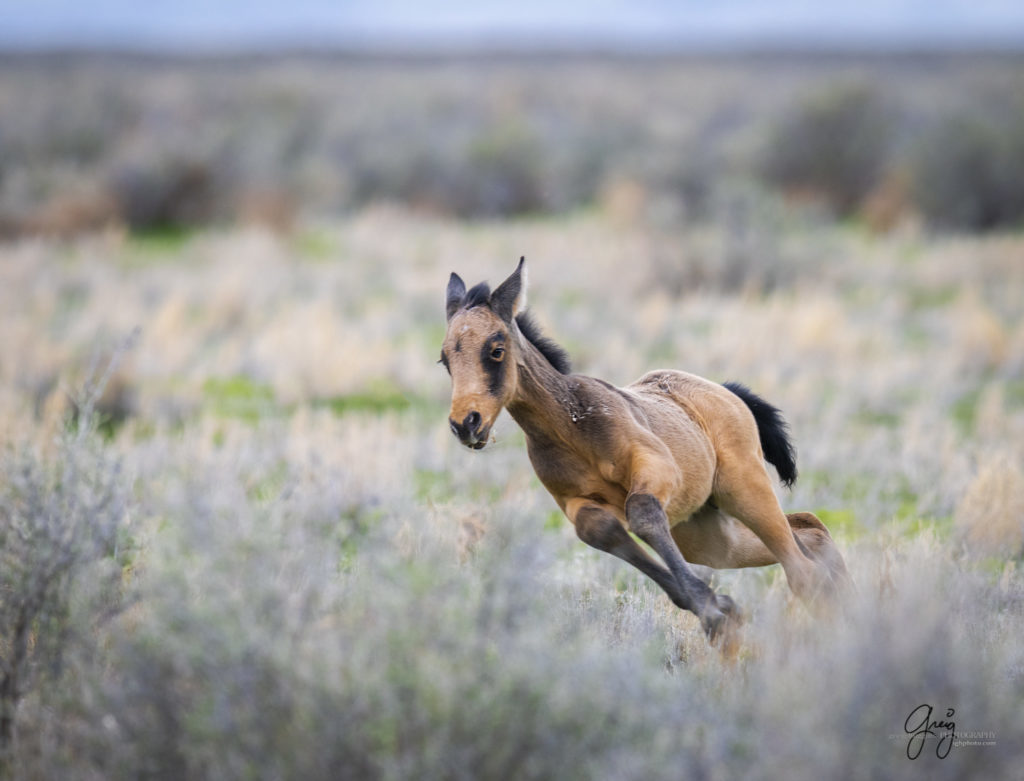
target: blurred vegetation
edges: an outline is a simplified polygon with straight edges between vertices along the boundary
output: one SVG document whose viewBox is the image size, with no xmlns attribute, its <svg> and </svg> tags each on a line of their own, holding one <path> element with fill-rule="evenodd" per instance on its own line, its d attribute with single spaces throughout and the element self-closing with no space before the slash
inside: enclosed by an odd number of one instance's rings
<svg viewBox="0 0 1024 781">
<path fill-rule="evenodd" d="M 564 56 L 391 58 L 367 56 L 176 59 L 121 55 L 9 56 L 0 61 L 0 234 L 44 233 L 68 235 L 116 223 L 147 232 L 241 221 L 288 229 L 298 214 L 337 214 L 384 199 L 438 214 L 472 218 L 561 213 L 594 204 L 664 220 L 702 221 L 715 215 L 722 193 L 738 181 L 768 187 L 799 203 L 812 203 L 837 217 L 864 217 L 872 227 L 887 228 L 920 215 L 937 228 L 988 230 L 1021 225 L 1024 121 L 1024 63 L 1018 55 L 933 55 L 875 57 L 782 55 L 753 57 L 647 58 Z"/>
<path fill-rule="evenodd" d="M 125 601 L 121 588 L 122 569 L 130 565 L 134 551 L 123 528 L 129 497 L 120 462 L 102 448 L 98 435 L 99 419 L 93 412 L 99 392 L 79 401 L 75 422 L 60 433 L 55 456 L 48 458 L 27 443 L 9 444 L 0 457 L 0 614 L 0 775 L 9 778 L 18 711 L 24 699 L 41 689 L 55 691 L 66 669 L 95 652 L 93 636 L 122 611 Z"/>
<path fill-rule="evenodd" d="M 9 235 L 89 233 L 64 242 L 14 238 L 0 244 L 0 679 L 0 777 L 16 779 L 566 779 L 1014 777 L 1024 753 L 1019 715 L 1024 692 L 1024 235 L 965 231 L 1015 226 L 1019 61 L 1012 58 L 499 61 L 322 59 L 181 61 L 75 57 L 0 61 L 0 212 Z M 787 510 L 814 510 L 831 527 L 859 587 L 841 615 L 814 617 L 792 601 L 779 567 L 713 575 L 750 618 L 738 658 L 728 661 L 708 647 L 699 626 L 634 569 L 582 545 L 533 474 L 519 429 L 503 415 L 487 450 L 472 453 L 457 445 L 445 424 L 450 380 L 436 361 L 444 331 L 443 286 L 452 269 L 471 282 L 504 278 L 524 251 L 532 263 L 530 301 L 546 332 L 569 348 L 578 370 L 621 385 L 658 366 L 745 382 L 785 411 L 799 448 L 801 479 L 780 499 Z M 956 711 L 957 733 L 990 735 L 995 745 L 958 745 L 941 761 L 930 743 L 915 764 L 906 758 L 905 718 L 921 702 Z M 102 381 L 76 393 L 97 355 L 140 329 Z M 873 232 L 923 217 L 952 232 Z M 834 135 L 855 129 L 858 146 L 834 146 Z M 235 221 L 273 226 L 272 232 L 216 224 Z M 126 222 L 135 232 L 90 230 Z"/>
<path fill-rule="evenodd" d="M 835 214 L 848 215 L 854 212 L 878 183 L 887 160 L 896 117 L 892 109 L 886 106 L 877 91 L 865 83 L 840 83 L 828 86 L 807 99 L 784 117 L 773 130 L 765 152 L 764 174 L 768 181 L 785 191 L 797 191 L 807 197 L 823 199 Z"/>
<path fill-rule="evenodd" d="M 1019 571 L 1024 476 L 1011 461 L 984 468 L 967 492 L 969 531 L 1004 523 L 999 535 L 984 531 L 985 556 L 977 558 L 951 541 L 948 526 L 910 512 L 883 529 L 864 528 L 872 487 L 865 481 L 845 509 L 819 511 L 841 540 L 861 589 L 841 616 L 811 618 L 792 604 L 779 573 L 760 571 L 718 575 L 750 611 L 741 656 L 729 662 L 706 646 L 701 631 L 635 571 L 583 547 L 523 476 L 529 467 L 507 447 L 490 457 L 429 453 L 430 427 L 373 413 L 354 426 L 321 411 L 302 424 L 266 418 L 259 426 L 224 427 L 211 448 L 199 423 L 152 441 L 127 434 L 106 443 L 84 417 L 49 451 L 1 461 L 0 552 L 3 556 L 0 658 L 0 756 L 4 777 L 82 779 L 478 778 L 569 779 L 716 777 L 844 778 L 853 752 L 871 777 L 899 778 L 907 768 L 905 718 L 921 702 L 955 708 L 958 736 L 991 744 L 955 746 L 941 762 L 928 743 L 929 778 L 1001 778 L 1013 774 L 1023 749 L 1015 723 L 1023 693 L 1024 586 Z M 233 378 L 217 392 L 248 397 Z M 360 452 L 367 441 L 395 455 Z M 128 451 L 130 470 L 112 454 Z"/>
<path fill-rule="evenodd" d="M 1024 751 L 1016 725 L 1024 689 L 1024 547 L 1023 236 L 930 237 L 904 232 L 879 238 L 848 227 L 794 220 L 755 191 L 738 189 L 719 201 L 720 221 L 695 229 L 652 229 L 598 214 L 469 224 L 382 206 L 290 236 L 242 229 L 153 234 L 141 239 L 110 232 L 68 242 L 25 240 L 0 245 L 0 332 L 12 334 L 0 368 L 0 682 L 0 775 L 14 779 L 319 779 L 848 777 L 852 755 L 866 777 L 900 778 L 908 768 L 904 719 L 921 701 L 956 709 L 958 731 L 995 733 L 995 746 L 955 747 L 944 761 L 926 753 L 930 779 L 1011 777 Z M 446 425 L 449 379 L 435 360 L 443 332 L 442 289 L 453 267 L 474 281 L 506 274 L 524 244 L 534 260 L 530 298 L 548 333 L 570 346 L 579 370 L 622 384 L 657 366 L 680 367 L 717 379 L 742 378 L 784 409 L 798 443 L 802 478 L 781 498 L 787 510 L 813 509 L 831 526 L 860 588 L 844 614 L 815 619 L 792 603 L 780 568 L 715 573 L 716 587 L 735 598 L 750 618 L 740 657 L 730 663 L 708 646 L 695 618 L 674 608 L 655 585 L 615 558 L 585 548 L 532 473 L 521 432 L 503 415 L 487 450 L 470 453 L 456 443 Z M 142 330 L 103 383 L 68 399 L 98 348 L 139 326 Z"/>
<path fill-rule="evenodd" d="M 1020 94 L 1012 95 L 1008 105 L 993 106 L 986 110 L 949 116 L 926 131 L 915 157 L 915 197 L 925 215 L 936 224 L 964 230 L 985 230 L 1007 226 L 1020 226 L 1024 212 L 1024 87 Z"/>
</svg>

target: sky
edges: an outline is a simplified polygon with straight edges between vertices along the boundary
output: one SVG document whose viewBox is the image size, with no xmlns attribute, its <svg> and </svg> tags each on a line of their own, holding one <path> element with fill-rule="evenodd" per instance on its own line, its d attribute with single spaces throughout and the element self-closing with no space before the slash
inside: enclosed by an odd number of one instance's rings
<svg viewBox="0 0 1024 781">
<path fill-rule="evenodd" d="M 369 46 L 384 44 L 419 47 L 476 46 L 500 43 L 521 47 L 584 46 L 692 48 L 788 44 L 803 46 L 1007 46 L 1024 49 L 1024 0 L 862 0 L 834 4 L 819 0 L 543 0 L 418 0 L 147 0 L 0 0 L 0 49 L 110 46 L 140 49 L 174 49 L 263 48 L 269 46 Z"/>
</svg>

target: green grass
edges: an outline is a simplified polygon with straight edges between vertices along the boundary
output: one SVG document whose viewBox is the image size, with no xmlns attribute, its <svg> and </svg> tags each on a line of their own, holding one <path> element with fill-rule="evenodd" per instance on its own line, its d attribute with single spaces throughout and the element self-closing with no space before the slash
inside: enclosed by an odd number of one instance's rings
<svg viewBox="0 0 1024 781">
<path fill-rule="evenodd" d="M 413 476 L 416 497 L 423 501 L 436 501 L 442 499 L 451 492 L 451 481 L 449 473 L 444 470 L 437 470 L 418 468 L 414 470 Z"/>
<path fill-rule="evenodd" d="M 269 385 L 258 382 L 244 375 L 236 375 L 228 378 L 209 378 L 203 385 L 204 400 L 208 409 L 218 416 L 239 419 L 252 425 L 275 410 L 275 396 L 273 390 Z"/>
<path fill-rule="evenodd" d="M 326 231 L 309 229 L 299 234 L 293 239 L 293 247 L 303 258 L 311 260 L 324 261 L 335 259 L 339 256 L 340 247 L 336 238 Z"/>
<path fill-rule="evenodd" d="M 388 379 L 375 379 L 368 383 L 366 389 L 354 392 L 316 400 L 315 406 L 326 407 L 339 417 L 352 413 L 368 413 L 378 415 L 388 412 L 403 412 L 415 405 L 422 405 L 421 401 L 405 391 Z"/>
<path fill-rule="evenodd" d="M 963 434 L 969 434 L 974 430 L 980 397 L 982 392 L 982 388 L 974 388 L 958 398 L 953 404 L 949 412 Z"/>
<path fill-rule="evenodd" d="M 547 531 L 560 531 L 568 521 L 565 515 L 559 510 L 552 510 L 546 515 L 543 528 Z"/>
<path fill-rule="evenodd" d="M 813 512 L 825 525 L 833 536 L 839 536 L 850 540 L 855 539 L 864 533 L 864 529 L 858 522 L 855 514 L 852 510 L 843 508 L 818 508 Z"/>
<path fill-rule="evenodd" d="M 960 293 L 960 289 L 952 285 L 944 285 L 932 288 L 912 287 L 907 292 L 907 299 L 909 307 L 914 311 L 919 311 L 933 309 L 943 309 L 955 301 Z"/>
<path fill-rule="evenodd" d="M 1011 379 L 1004 382 L 1004 397 L 1008 405 L 1016 407 L 1024 407 L 1024 379 Z"/>
<path fill-rule="evenodd" d="M 288 472 L 287 464 L 283 461 L 278 461 L 265 474 L 258 477 L 251 478 L 246 487 L 246 493 L 249 499 L 255 503 L 264 503 L 271 502 L 279 496 L 287 484 Z"/>
<path fill-rule="evenodd" d="M 167 226 L 134 232 L 130 235 L 127 245 L 129 257 L 136 262 L 148 262 L 159 261 L 180 253 L 190 240 L 194 233 L 191 229 L 180 226 Z"/>
<path fill-rule="evenodd" d="M 901 420 L 901 415 L 895 411 L 864 407 L 854 415 L 855 422 L 868 426 L 879 426 L 892 429 L 898 427 Z"/>
<path fill-rule="evenodd" d="M 952 516 L 932 517 L 914 517 L 910 518 L 901 518 L 897 517 L 897 521 L 904 525 L 906 537 L 910 538 L 926 534 L 933 534 L 937 540 L 944 542 L 952 536 L 954 520 Z"/>
<path fill-rule="evenodd" d="M 235 375 L 227 378 L 209 378 L 203 385 L 205 408 L 216 416 L 237 419 L 253 424 L 266 417 L 285 415 L 295 411 L 299 405 L 282 405 L 277 402 L 273 389 L 269 384 L 258 382 L 245 375 Z M 378 415 L 413 411 L 437 413 L 438 405 L 428 398 L 405 391 L 391 380 L 381 378 L 368 381 L 365 389 L 346 394 L 311 400 L 313 408 L 325 408 L 340 417 L 352 414 Z"/>
</svg>

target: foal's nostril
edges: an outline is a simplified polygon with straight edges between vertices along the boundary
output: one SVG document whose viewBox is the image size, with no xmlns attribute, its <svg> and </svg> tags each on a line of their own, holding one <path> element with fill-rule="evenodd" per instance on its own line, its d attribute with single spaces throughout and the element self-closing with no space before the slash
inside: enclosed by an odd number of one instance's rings
<svg viewBox="0 0 1024 781">
<path fill-rule="evenodd" d="M 480 414 L 475 411 L 471 411 L 466 417 L 463 424 L 470 434 L 474 434 L 478 433 L 482 420 Z"/>
</svg>

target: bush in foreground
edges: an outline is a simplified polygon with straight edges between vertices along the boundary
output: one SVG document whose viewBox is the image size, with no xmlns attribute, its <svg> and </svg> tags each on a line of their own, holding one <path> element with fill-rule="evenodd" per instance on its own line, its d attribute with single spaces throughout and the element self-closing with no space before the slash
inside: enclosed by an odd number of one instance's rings
<svg viewBox="0 0 1024 781">
<path fill-rule="evenodd" d="M 542 532 L 533 495 L 510 496 L 488 510 L 471 497 L 445 505 L 424 504 L 387 475 L 287 459 L 289 433 L 267 425 L 223 451 L 203 452 L 191 441 L 162 440 L 140 456 L 135 515 L 151 519 L 126 588 L 132 607 L 106 623 L 92 601 L 90 633 L 65 642 L 65 663 L 39 682 L 19 711 L 14 767 L 20 777 L 105 778 L 573 778 L 898 777 L 907 770 L 905 719 L 921 703 L 956 709 L 958 730 L 996 732 L 996 746 L 955 748 L 941 761 L 929 744 L 920 760 L 933 778 L 1003 777 L 1020 754 L 1015 718 L 1024 683 L 1018 638 L 1024 626 L 1024 586 L 1012 568 L 995 580 L 970 568 L 929 535 L 847 551 L 860 589 L 844 616 L 813 620 L 789 599 L 781 578 L 726 575 L 727 587 L 751 613 L 744 653 L 732 664 L 705 647 L 697 626 L 624 565 L 583 548 L 568 534 Z M 486 534 L 471 550 L 459 549 L 454 519 L 469 508 L 485 517 Z M 470 469 L 506 469 L 481 458 Z"/>
</svg>

